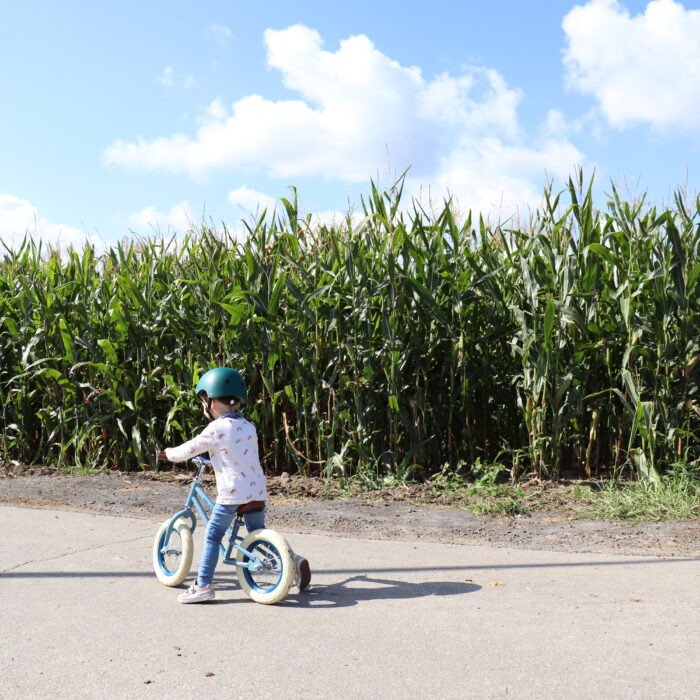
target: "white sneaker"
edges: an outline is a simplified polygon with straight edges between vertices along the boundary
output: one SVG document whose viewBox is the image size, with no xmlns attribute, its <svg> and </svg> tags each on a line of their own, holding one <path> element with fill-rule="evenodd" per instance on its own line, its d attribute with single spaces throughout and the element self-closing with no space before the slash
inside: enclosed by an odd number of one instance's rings
<svg viewBox="0 0 700 700">
<path fill-rule="evenodd" d="M 203 587 L 198 586 L 196 579 L 195 582 L 189 587 L 187 591 L 177 596 L 178 603 L 197 603 L 206 601 L 215 598 L 215 593 L 213 585 L 210 583 Z"/>
<path fill-rule="evenodd" d="M 296 572 L 295 579 L 295 584 L 300 592 L 307 588 L 311 579 L 311 573 L 309 564 L 307 559 L 294 553 L 294 560 Z"/>
</svg>

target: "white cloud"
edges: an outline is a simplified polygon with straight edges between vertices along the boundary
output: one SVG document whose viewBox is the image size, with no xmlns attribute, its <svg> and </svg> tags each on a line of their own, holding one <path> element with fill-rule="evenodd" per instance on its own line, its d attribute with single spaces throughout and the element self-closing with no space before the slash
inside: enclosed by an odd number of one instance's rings
<svg viewBox="0 0 700 700">
<path fill-rule="evenodd" d="M 232 31 L 227 25 L 209 24 L 205 30 L 205 37 L 210 40 L 222 46 L 229 42 L 232 36 Z"/>
<path fill-rule="evenodd" d="M 554 140 L 542 143 L 537 151 L 523 146 L 507 145 L 496 138 L 485 138 L 474 144 L 465 143 L 463 147 L 456 148 L 444 158 L 438 175 L 433 182 L 432 195 L 440 200 L 445 192 L 454 194 L 456 202 L 460 208 L 483 212 L 502 218 L 509 216 L 517 207 L 524 206 L 536 207 L 540 203 L 546 177 L 561 181 L 571 173 L 574 164 L 581 161 L 582 156 L 575 147 L 567 142 Z M 421 183 L 413 178 L 409 181 L 414 195 L 421 201 L 425 201 L 425 190 L 421 196 L 416 195 Z"/>
<path fill-rule="evenodd" d="M 157 75 L 155 81 L 166 88 L 172 88 L 176 86 L 176 78 L 175 73 L 172 67 L 166 66 L 158 77 Z M 189 89 L 195 85 L 196 81 L 192 75 L 188 75 L 181 79 L 182 88 Z"/>
<path fill-rule="evenodd" d="M 156 81 L 160 84 L 165 87 L 173 87 L 175 83 L 174 78 L 174 71 L 170 66 L 166 66 L 163 71 L 160 75 L 156 77 Z"/>
<path fill-rule="evenodd" d="M 193 213 L 190 203 L 186 200 L 173 206 L 168 213 L 159 212 L 155 207 L 151 206 L 128 216 L 128 225 L 134 232 L 144 235 L 160 234 L 185 233 L 195 228 Z"/>
<path fill-rule="evenodd" d="M 184 172 L 200 180 L 216 169 L 263 170 L 270 176 L 284 179 L 313 176 L 357 182 L 364 182 L 380 168 L 388 167 L 401 171 L 410 166 L 411 181 L 449 187 L 471 207 L 479 207 L 494 199 L 494 193 L 505 191 L 530 194 L 543 188 L 546 170 L 567 173 L 584 158 L 563 133 L 540 140 L 527 137 L 520 126 L 517 113 L 522 91 L 509 88 L 501 74 L 487 68 L 467 67 L 458 77 L 444 74 L 427 81 L 418 67 L 405 67 L 381 53 L 365 35 L 354 36 L 342 41 L 335 53 L 323 49 L 319 33 L 300 24 L 284 30 L 264 32 L 268 65 L 279 70 L 286 87 L 298 94 L 300 99 L 272 101 L 256 94 L 241 98 L 228 108 L 217 98 L 204 112 L 195 135 L 178 134 L 153 140 L 117 141 L 105 150 L 106 161 L 118 165 Z"/>
<path fill-rule="evenodd" d="M 242 208 L 246 213 L 259 214 L 265 209 L 270 216 L 275 208 L 276 200 L 272 197 L 264 193 L 258 192 L 244 185 L 228 193 L 228 201 L 233 205 Z"/>
<path fill-rule="evenodd" d="M 49 222 L 46 218 L 41 217 L 37 208 L 28 201 L 6 194 L 0 194 L 0 242 L 9 249 L 17 249 L 26 237 L 33 239 L 37 242 L 42 241 L 44 246 L 66 249 L 71 248 L 80 249 L 87 243 L 91 244 L 100 252 L 106 249 L 107 245 L 105 241 L 97 236 L 87 234 L 73 227 Z M 0 247 L 0 255 L 4 254 L 4 248 Z"/>
<path fill-rule="evenodd" d="M 700 10 L 686 10 L 683 5 L 672 0 L 654 0 L 647 5 L 644 13 L 632 17 L 618 0 L 591 0 L 584 5 L 575 7 L 564 17 L 563 26 L 568 42 L 564 55 L 568 84 L 572 89 L 595 96 L 606 119 L 613 126 L 624 127 L 635 122 L 645 122 L 655 128 L 693 130 L 698 128 L 697 114 L 700 109 Z"/>
<path fill-rule="evenodd" d="M 204 124 L 202 125 L 214 124 L 225 119 L 227 115 L 226 108 L 219 97 L 210 103 L 198 119 L 199 123 Z"/>
</svg>

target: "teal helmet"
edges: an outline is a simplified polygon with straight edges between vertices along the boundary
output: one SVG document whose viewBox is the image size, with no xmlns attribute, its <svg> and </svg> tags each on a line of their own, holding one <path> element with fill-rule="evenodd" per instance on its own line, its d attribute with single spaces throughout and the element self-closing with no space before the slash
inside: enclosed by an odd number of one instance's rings
<svg viewBox="0 0 700 700">
<path fill-rule="evenodd" d="M 208 398 L 235 397 L 244 402 L 247 400 L 247 391 L 244 379 L 239 372 L 231 368 L 225 367 L 217 367 L 206 372 L 200 379 L 196 386 L 195 392 L 198 397 L 203 391 Z"/>
</svg>

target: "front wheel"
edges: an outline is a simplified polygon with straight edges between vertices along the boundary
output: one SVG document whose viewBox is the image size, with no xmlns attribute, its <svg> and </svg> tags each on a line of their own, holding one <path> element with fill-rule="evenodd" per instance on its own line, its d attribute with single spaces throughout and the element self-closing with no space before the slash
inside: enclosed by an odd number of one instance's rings
<svg viewBox="0 0 700 700">
<path fill-rule="evenodd" d="M 240 543 L 241 547 L 259 560 L 263 566 L 258 570 L 252 570 L 244 566 L 237 566 L 237 576 L 241 587 L 251 600 L 264 604 L 274 604 L 284 599 L 294 581 L 295 573 L 292 552 L 284 537 L 276 531 L 262 528 L 251 533 Z M 245 552 L 238 551 L 236 557 L 237 564 L 246 564 L 252 560 Z"/>
<path fill-rule="evenodd" d="M 173 587 L 181 584 L 189 574 L 192 562 L 194 549 L 192 533 L 189 527 L 188 522 L 182 519 L 177 520 L 166 543 L 165 539 L 166 533 L 170 520 L 165 521 L 159 528 L 154 541 L 152 553 L 152 560 L 155 573 L 160 582 L 167 586 Z"/>
</svg>

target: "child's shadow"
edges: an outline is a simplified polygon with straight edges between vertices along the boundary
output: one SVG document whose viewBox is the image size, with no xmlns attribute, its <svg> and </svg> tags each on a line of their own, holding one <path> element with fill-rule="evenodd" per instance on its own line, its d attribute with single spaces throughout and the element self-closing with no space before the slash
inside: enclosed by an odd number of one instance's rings
<svg viewBox="0 0 700 700">
<path fill-rule="evenodd" d="M 303 593 L 291 592 L 279 605 L 309 608 L 320 608 L 353 606 L 365 601 L 378 600 L 395 600 L 437 596 L 456 595 L 474 592 L 482 588 L 472 583 L 454 582 L 426 582 L 416 583 L 371 577 L 365 574 L 359 574 L 337 583 L 326 585 L 313 585 Z M 349 586 L 353 582 L 364 584 L 359 586 Z"/>
</svg>

